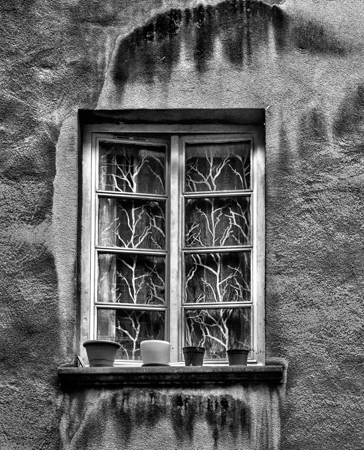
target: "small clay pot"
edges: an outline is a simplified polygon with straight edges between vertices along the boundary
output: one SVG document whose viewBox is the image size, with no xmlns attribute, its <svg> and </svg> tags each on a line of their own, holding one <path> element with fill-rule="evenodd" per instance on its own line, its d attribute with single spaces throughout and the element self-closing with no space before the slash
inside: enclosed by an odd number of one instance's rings
<svg viewBox="0 0 364 450">
<path fill-rule="evenodd" d="M 205 350 L 205 348 L 201 347 L 196 347 L 190 346 L 192 347 L 183 347 L 184 361 L 185 359 L 185 366 L 201 366 L 203 365 L 203 361 Z"/>
<path fill-rule="evenodd" d="M 86 349 L 86 350 L 90 365 L 90 367 L 113 367 L 117 351 L 120 347 L 119 343 L 113 341 L 103 340 L 90 340 L 83 343 L 83 345 Z"/>
<path fill-rule="evenodd" d="M 229 366 L 238 365 L 242 365 L 246 366 L 247 365 L 247 361 L 249 350 L 243 349 L 231 349 L 227 351 L 228 356 Z"/>
</svg>

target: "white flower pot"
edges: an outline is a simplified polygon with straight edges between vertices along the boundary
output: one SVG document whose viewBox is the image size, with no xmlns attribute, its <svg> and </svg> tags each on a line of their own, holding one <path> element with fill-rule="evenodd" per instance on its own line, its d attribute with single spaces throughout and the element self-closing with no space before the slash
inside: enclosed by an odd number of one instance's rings
<svg viewBox="0 0 364 450">
<path fill-rule="evenodd" d="M 170 343 L 166 341 L 158 340 L 148 340 L 140 342 L 141 354 L 144 367 L 145 366 L 165 366 L 169 365 L 170 359 Z"/>
</svg>

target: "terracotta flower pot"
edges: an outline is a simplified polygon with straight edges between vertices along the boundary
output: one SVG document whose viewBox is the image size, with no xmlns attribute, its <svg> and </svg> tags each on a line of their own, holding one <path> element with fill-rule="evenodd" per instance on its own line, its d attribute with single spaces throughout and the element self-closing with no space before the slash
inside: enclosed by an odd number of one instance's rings
<svg viewBox="0 0 364 450">
<path fill-rule="evenodd" d="M 191 346 L 193 347 L 184 347 L 183 350 L 184 358 L 185 362 L 185 366 L 202 366 L 203 364 L 203 359 L 205 351 L 205 348 L 201 347 L 195 347 Z"/>
<path fill-rule="evenodd" d="M 249 350 L 245 349 L 231 349 L 227 351 L 229 364 L 230 366 L 235 365 L 247 365 L 247 361 Z"/>
<path fill-rule="evenodd" d="M 170 343 L 166 341 L 158 340 L 145 340 L 140 343 L 141 354 L 143 363 L 143 366 L 168 366 L 170 361 Z"/>
<path fill-rule="evenodd" d="M 103 340 L 90 340 L 83 343 L 83 345 L 86 349 L 86 350 L 90 365 L 90 367 L 113 367 L 117 351 L 120 347 L 119 343 L 113 341 Z"/>
</svg>

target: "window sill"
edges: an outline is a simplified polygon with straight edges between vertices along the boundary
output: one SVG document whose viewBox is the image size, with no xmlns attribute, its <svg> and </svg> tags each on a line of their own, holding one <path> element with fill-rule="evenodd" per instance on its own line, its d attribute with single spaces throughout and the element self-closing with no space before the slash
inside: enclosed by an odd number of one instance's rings
<svg viewBox="0 0 364 450">
<path fill-rule="evenodd" d="M 152 386 L 169 387 L 215 385 L 220 386 L 245 384 L 279 384 L 284 382 L 284 364 L 274 362 L 265 366 L 250 365 L 246 366 L 213 366 L 191 367 L 180 366 L 142 367 L 102 367 L 98 368 L 61 366 L 58 370 L 58 374 L 62 388 L 66 390 L 87 387 L 148 387 Z"/>
</svg>

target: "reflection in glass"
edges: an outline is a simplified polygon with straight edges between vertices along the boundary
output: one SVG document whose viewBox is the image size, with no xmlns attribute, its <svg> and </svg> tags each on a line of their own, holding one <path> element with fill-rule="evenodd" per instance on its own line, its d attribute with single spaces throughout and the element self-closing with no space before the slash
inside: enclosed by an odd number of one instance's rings
<svg viewBox="0 0 364 450">
<path fill-rule="evenodd" d="M 97 339 L 111 339 L 121 343 L 121 348 L 118 352 L 117 359 L 132 360 L 141 360 L 140 349 L 140 342 L 149 339 L 156 339 L 165 340 L 165 311 L 123 310 L 98 309 L 97 314 Z"/>
<path fill-rule="evenodd" d="M 187 247 L 231 246 L 242 245 L 246 245 L 250 243 L 250 197 L 245 197 L 225 198 L 210 198 L 186 199 L 185 216 L 186 227 L 185 242 Z"/>
<path fill-rule="evenodd" d="M 142 144 L 104 141 L 100 141 L 99 146 L 99 189 L 103 190 L 130 193 L 138 193 L 161 194 L 165 193 L 165 146 L 149 146 Z"/>
<path fill-rule="evenodd" d="M 165 202 L 161 201 L 134 199 L 112 198 L 99 198 L 99 221 L 98 244 L 102 246 L 129 248 L 160 249 L 165 249 Z"/>
<path fill-rule="evenodd" d="M 251 297 L 250 280 L 250 252 L 225 253 L 197 254 L 185 254 L 185 281 L 186 297 L 185 302 L 189 303 L 224 302 L 233 302 L 250 301 Z"/>
<path fill-rule="evenodd" d="M 139 255 L 100 253 L 98 256 L 98 279 L 97 302 L 127 303 L 153 305 L 163 305 L 165 302 L 165 257 L 161 256 Z"/>
<path fill-rule="evenodd" d="M 250 142 L 226 143 L 201 143 L 186 144 L 185 179 L 185 192 L 211 191 L 228 191 L 250 189 Z"/>
<path fill-rule="evenodd" d="M 205 359 L 217 359 L 226 358 L 226 351 L 230 348 L 239 348 L 239 345 L 246 344 L 251 345 L 251 312 L 250 308 L 219 309 L 213 309 L 190 309 L 185 311 L 185 345 L 201 346 L 205 347 Z"/>
</svg>

